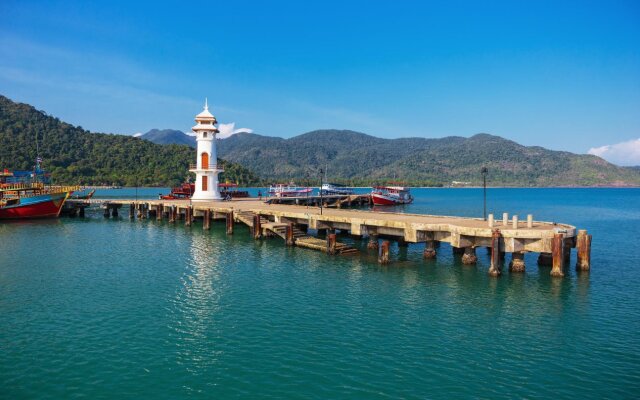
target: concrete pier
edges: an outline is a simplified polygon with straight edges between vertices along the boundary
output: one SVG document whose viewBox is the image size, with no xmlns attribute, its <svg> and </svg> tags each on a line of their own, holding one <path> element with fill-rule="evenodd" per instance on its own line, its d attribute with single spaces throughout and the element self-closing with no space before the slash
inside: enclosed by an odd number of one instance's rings
<svg viewBox="0 0 640 400">
<path fill-rule="evenodd" d="M 500 276 L 505 253 L 512 253 L 510 272 L 520 272 L 524 270 L 524 252 L 540 253 L 539 265 L 553 264 L 552 275 L 561 277 L 566 256 L 572 247 L 577 247 L 577 269 L 588 270 L 590 266 L 591 236 L 584 232 L 578 237 L 576 228 L 570 225 L 548 222 L 534 221 L 530 214 L 525 221 L 519 221 L 515 214 L 510 220 L 508 214 L 504 212 L 502 220 L 458 217 L 335 208 L 327 208 L 321 213 L 318 207 L 300 205 L 272 204 L 251 198 L 223 201 L 191 203 L 187 200 L 104 200 L 92 199 L 90 204 L 100 204 L 108 210 L 114 207 L 129 206 L 132 218 L 135 210 L 152 210 L 156 212 L 156 218 L 162 218 L 162 212 L 166 210 L 169 222 L 175 222 L 179 217 L 185 216 L 185 225 L 189 225 L 195 216 L 209 220 L 225 219 L 227 235 L 233 234 L 235 221 L 242 221 L 252 229 L 253 237 L 257 239 L 266 235 L 280 235 L 285 239 L 286 227 L 291 224 L 295 242 L 300 241 L 308 247 L 330 252 L 332 248 L 315 242 L 320 239 L 306 235 L 307 230 L 316 231 L 323 239 L 337 231 L 357 238 L 368 237 L 368 248 L 378 252 L 381 263 L 391 262 L 388 248 L 381 249 L 380 238 L 395 240 L 400 247 L 415 243 L 425 243 L 423 255 L 426 259 L 435 258 L 437 249 L 442 242 L 450 244 L 454 250 L 463 253 L 463 263 L 472 264 L 477 262 L 475 247 L 486 247 L 491 249 L 491 266 L 489 273 L 494 276 Z M 340 243 L 336 243 L 338 253 L 342 247 Z"/>
</svg>

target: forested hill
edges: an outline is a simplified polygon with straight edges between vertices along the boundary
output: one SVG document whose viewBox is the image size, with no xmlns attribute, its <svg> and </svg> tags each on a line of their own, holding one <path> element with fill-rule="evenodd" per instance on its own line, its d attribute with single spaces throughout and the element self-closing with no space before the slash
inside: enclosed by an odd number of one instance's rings
<svg viewBox="0 0 640 400">
<path fill-rule="evenodd" d="M 479 134 L 469 138 L 451 137 L 436 139 L 416 138 L 384 139 L 352 131 L 338 130 L 318 130 L 287 139 L 242 133 L 220 141 L 219 156 L 230 161 L 238 162 L 259 174 L 266 179 L 292 179 L 317 181 L 320 168 L 328 169 L 327 180 L 359 185 L 367 185 L 399 180 L 411 185 L 448 185 L 455 181 L 468 182 L 476 185 L 481 183 L 481 168 L 486 166 L 489 170 L 488 180 L 491 185 L 524 186 L 617 186 L 640 185 L 640 172 L 632 169 L 617 167 L 596 156 L 549 150 L 539 147 L 527 147 L 503 138 L 487 134 Z"/>
<path fill-rule="evenodd" d="M 58 183 L 77 184 L 102 184 L 168 186 L 180 183 L 187 177 L 188 164 L 195 162 L 195 156 L 193 148 L 183 145 L 161 145 L 129 136 L 97 133 L 93 133 L 66 123 L 26 104 L 16 103 L 0 95 L 0 168 L 28 170 L 32 168 L 36 155 L 36 136 L 40 146 L 40 154 L 44 159 L 44 168 L 52 172 L 54 181 Z M 254 184 L 257 180 L 255 175 L 238 164 L 223 162 L 225 171 L 221 176 L 221 181 L 228 180 L 245 184 Z"/>
</svg>

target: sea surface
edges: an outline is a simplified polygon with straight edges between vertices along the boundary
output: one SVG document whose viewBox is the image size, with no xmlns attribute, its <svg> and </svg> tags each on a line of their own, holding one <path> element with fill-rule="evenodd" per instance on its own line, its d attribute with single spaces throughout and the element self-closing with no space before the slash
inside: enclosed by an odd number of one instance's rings
<svg viewBox="0 0 640 400">
<path fill-rule="evenodd" d="M 104 219 L 98 209 L 84 218 L 0 223 L 0 399 L 250 398 L 321 399 L 359 398 L 366 399 L 479 398 L 632 399 L 640 396 L 640 189 L 488 189 L 487 208 L 500 219 L 502 212 L 572 224 L 593 234 L 591 272 L 575 272 L 575 249 L 564 279 L 549 277 L 550 268 L 536 266 L 536 254 L 526 255 L 526 273 L 488 277 L 489 257 L 485 249 L 478 249 L 478 266 L 463 266 L 446 243 L 439 248 L 437 260 L 422 260 L 423 245 L 412 245 L 406 250 L 392 244 L 391 265 L 379 266 L 374 254 L 367 253 L 366 242 L 339 235 L 339 240 L 362 248 L 362 255 L 351 257 L 330 256 L 302 248 L 286 248 L 279 238 L 253 241 L 246 227 L 238 225 L 233 236 L 224 235 L 224 222 L 213 222 L 211 231 L 203 231 L 199 222 L 188 228 L 181 223 L 129 220 L 124 211 L 118 219 Z M 482 189 L 413 189 L 416 202 L 397 211 L 482 217 Z M 135 189 L 98 190 L 99 197 L 135 197 Z M 137 189 L 137 198 L 153 198 L 168 189 Z"/>
</svg>

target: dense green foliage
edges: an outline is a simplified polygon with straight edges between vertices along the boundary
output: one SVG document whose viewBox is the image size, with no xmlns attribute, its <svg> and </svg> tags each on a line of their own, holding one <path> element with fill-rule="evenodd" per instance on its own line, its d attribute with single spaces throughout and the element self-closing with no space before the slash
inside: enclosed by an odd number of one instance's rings
<svg viewBox="0 0 640 400">
<path fill-rule="evenodd" d="M 0 95 L 0 168 L 29 170 L 33 167 L 36 156 L 36 138 L 38 138 L 40 154 L 44 159 L 43 167 L 51 172 L 55 182 L 69 184 L 87 184 L 168 186 L 177 184 L 185 180 L 189 163 L 195 162 L 194 150 L 186 145 L 160 145 L 129 136 L 93 133 L 63 122 L 26 104 L 16 103 Z M 237 164 L 222 161 L 225 171 L 221 176 L 221 181 L 227 180 L 244 184 L 255 184 L 257 180 L 254 174 Z"/>
<path fill-rule="evenodd" d="M 499 137 L 486 134 L 479 134 L 469 138 L 449 137 L 438 139 L 413 138 L 383 139 L 351 131 L 331 130 L 318 130 L 288 139 L 240 133 L 220 142 L 219 155 L 228 160 L 240 163 L 257 172 L 263 179 L 278 180 L 294 179 L 301 183 L 308 181 L 319 182 L 319 168 L 328 169 L 327 180 L 355 185 L 368 185 L 396 180 L 418 186 L 432 186 L 449 185 L 454 181 L 468 182 L 473 185 L 482 183 L 481 168 L 488 167 L 488 180 L 491 185 L 521 186 L 557 186 L 640 185 L 640 173 L 636 170 L 615 166 L 596 156 L 549 150 L 539 147 L 527 147 Z"/>
</svg>

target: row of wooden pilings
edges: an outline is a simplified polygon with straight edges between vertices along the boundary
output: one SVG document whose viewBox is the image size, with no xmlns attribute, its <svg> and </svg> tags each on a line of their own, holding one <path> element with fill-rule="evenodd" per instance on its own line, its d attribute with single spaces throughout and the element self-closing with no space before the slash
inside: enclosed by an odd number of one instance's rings
<svg viewBox="0 0 640 400">
<path fill-rule="evenodd" d="M 570 260 L 571 249 L 574 245 L 561 233 L 554 233 L 551 253 L 540 253 L 538 260 L 538 266 L 551 266 L 551 276 L 558 277 L 564 276 L 564 267 Z M 585 271 L 590 270 L 591 247 L 592 235 L 587 234 L 587 230 L 579 230 L 576 239 L 577 257 L 576 270 Z M 502 272 L 502 265 L 505 258 L 505 253 L 501 248 L 502 235 L 500 229 L 493 229 L 491 245 L 488 249 L 491 256 L 491 261 L 488 273 L 492 276 L 500 276 Z M 140 203 L 130 203 L 129 217 L 133 219 L 135 214 L 140 219 L 144 219 L 153 213 L 158 221 L 163 220 L 164 204 L 159 204 L 150 209 L 148 204 Z M 370 234 L 367 249 L 378 250 L 378 263 L 387 265 L 390 261 L 390 240 L 384 240 L 380 243 L 378 235 Z M 461 262 L 466 265 L 475 265 L 477 262 L 476 247 L 459 248 L 453 247 L 454 254 L 462 254 Z M 524 252 L 513 252 L 509 267 L 510 272 L 518 273 L 525 271 Z M 440 242 L 433 240 L 427 240 L 422 256 L 426 259 L 435 259 Z M 263 233 L 260 215 L 254 215 L 251 233 L 254 239 L 260 239 Z M 336 254 L 336 234 L 332 232 L 326 235 L 327 254 Z M 293 223 L 286 225 L 285 244 L 292 247 L 295 243 Z M 226 233 L 232 235 L 234 230 L 234 215 L 232 211 L 225 214 Z M 169 223 L 174 223 L 183 216 L 174 204 L 167 213 Z M 191 226 L 194 219 L 193 208 L 190 206 L 185 208 L 184 217 L 186 226 Z M 203 211 L 203 229 L 209 230 L 212 215 L 212 211 L 208 209 Z M 404 247 L 409 246 L 405 240 L 400 239 L 397 246 Z M 116 217 L 118 208 L 112 208 Z"/>
<path fill-rule="evenodd" d="M 564 277 L 564 267 L 570 260 L 571 246 L 562 233 L 556 233 L 553 238 L 552 247 L 552 253 L 540 253 L 538 260 L 538 266 L 552 266 L 550 275 L 556 277 Z M 592 235 L 587 234 L 587 230 L 579 230 L 576 239 L 577 256 L 576 269 L 580 271 L 590 271 L 591 257 L 591 247 Z M 488 273 L 492 276 L 501 276 L 502 268 L 505 252 L 501 250 L 500 243 L 502 236 L 499 229 L 493 229 L 491 245 L 488 249 L 491 255 L 491 263 Z M 369 239 L 368 248 L 379 250 L 378 263 L 385 264 L 390 262 L 389 252 L 390 242 L 385 239 L 380 245 L 377 235 L 371 235 Z M 475 265 L 477 262 L 476 247 L 461 248 L 453 247 L 454 254 L 462 254 L 461 262 L 466 265 Z M 513 252 L 509 267 L 509 272 L 520 273 L 525 271 L 524 252 Z M 437 255 L 437 248 L 440 243 L 434 240 L 426 241 L 423 253 L 424 259 L 435 259 Z M 408 244 L 401 239 L 397 244 L 402 247 Z"/>
</svg>

